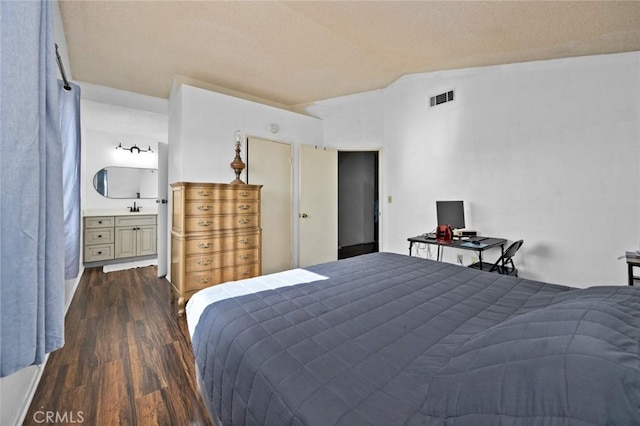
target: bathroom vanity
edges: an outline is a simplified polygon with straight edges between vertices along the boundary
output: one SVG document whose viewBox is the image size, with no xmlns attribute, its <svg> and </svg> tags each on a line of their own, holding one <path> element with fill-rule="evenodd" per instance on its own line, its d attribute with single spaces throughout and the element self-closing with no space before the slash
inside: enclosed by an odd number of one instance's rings
<svg viewBox="0 0 640 426">
<path fill-rule="evenodd" d="M 107 214 L 114 212 L 102 211 L 97 211 L 92 213 L 84 215 L 84 266 L 96 266 L 100 264 L 112 263 L 116 260 L 129 261 L 157 256 L 157 215 L 136 213 L 122 214 Z"/>
</svg>

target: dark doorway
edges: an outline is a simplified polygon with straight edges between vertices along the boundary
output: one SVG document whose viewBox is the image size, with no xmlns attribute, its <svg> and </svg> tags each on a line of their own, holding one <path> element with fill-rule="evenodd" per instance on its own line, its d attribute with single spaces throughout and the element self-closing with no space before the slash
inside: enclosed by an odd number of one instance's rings
<svg viewBox="0 0 640 426">
<path fill-rule="evenodd" d="M 379 215 L 378 184 L 378 165 L 379 153 L 375 151 L 338 151 L 338 258 L 342 259 L 368 253 L 379 252 L 379 241 L 378 219 Z"/>
</svg>

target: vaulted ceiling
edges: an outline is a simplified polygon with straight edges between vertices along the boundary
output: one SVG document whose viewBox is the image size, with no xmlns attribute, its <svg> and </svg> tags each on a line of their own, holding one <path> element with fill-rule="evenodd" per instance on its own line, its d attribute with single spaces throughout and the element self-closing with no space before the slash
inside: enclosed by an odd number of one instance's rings
<svg viewBox="0 0 640 426">
<path fill-rule="evenodd" d="M 163 98 L 169 97 L 173 77 L 191 79 L 233 93 L 255 98 L 289 109 L 295 109 L 318 100 L 383 88 L 404 74 L 538 60 L 633 51 L 640 51 L 640 1 L 470 1 L 97 1 L 61 0 L 60 5 L 73 79 Z"/>
</svg>

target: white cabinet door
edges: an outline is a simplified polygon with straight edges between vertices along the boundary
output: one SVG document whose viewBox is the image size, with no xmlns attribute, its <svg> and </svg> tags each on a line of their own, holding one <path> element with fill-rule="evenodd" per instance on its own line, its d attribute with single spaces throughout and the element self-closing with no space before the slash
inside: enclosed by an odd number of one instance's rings
<svg viewBox="0 0 640 426">
<path fill-rule="evenodd" d="M 115 227 L 115 258 L 120 258 L 131 257 L 136 256 L 136 232 L 135 227 L 126 227 Z"/>
<path fill-rule="evenodd" d="M 138 256 L 151 255 L 156 254 L 157 248 L 156 226 L 148 225 L 150 226 L 141 226 L 137 228 L 136 233 L 136 255 Z"/>
</svg>

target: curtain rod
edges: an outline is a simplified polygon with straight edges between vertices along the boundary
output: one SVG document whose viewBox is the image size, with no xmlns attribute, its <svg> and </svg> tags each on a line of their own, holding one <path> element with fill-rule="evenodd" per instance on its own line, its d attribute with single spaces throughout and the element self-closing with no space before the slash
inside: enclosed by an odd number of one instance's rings
<svg viewBox="0 0 640 426">
<path fill-rule="evenodd" d="M 64 84 L 64 86 L 63 86 L 65 90 L 70 91 L 72 88 L 69 84 L 68 80 L 67 80 L 61 58 L 58 51 L 58 46 L 56 42 L 55 46 L 56 50 L 56 55 L 58 67 L 60 71 Z"/>
</svg>

